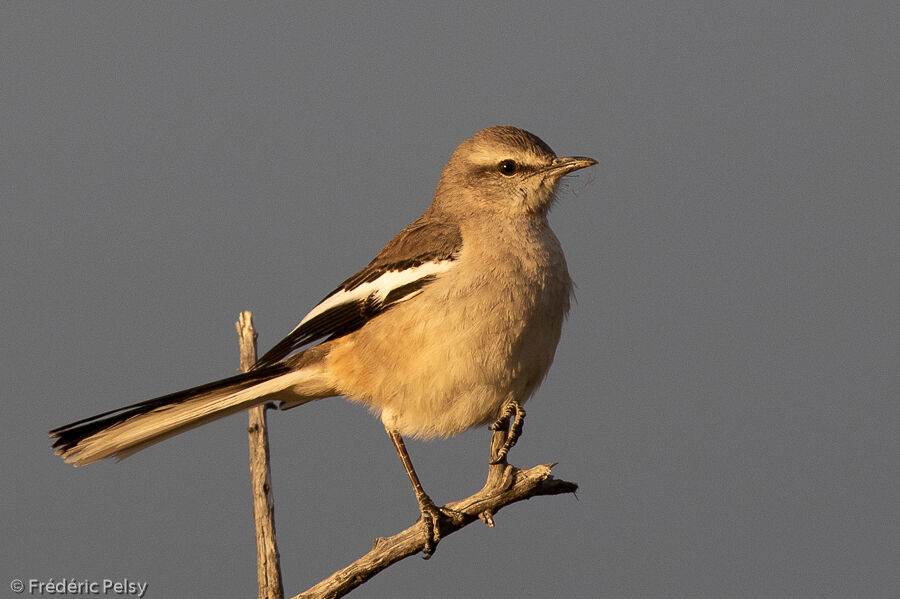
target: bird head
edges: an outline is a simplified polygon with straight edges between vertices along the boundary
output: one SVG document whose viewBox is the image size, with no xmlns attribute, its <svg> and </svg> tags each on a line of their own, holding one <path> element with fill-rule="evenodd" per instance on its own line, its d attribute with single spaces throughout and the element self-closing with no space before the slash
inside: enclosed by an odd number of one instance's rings
<svg viewBox="0 0 900 599">
<path fill-rule="evenodd" d="M 566 174 L 597 164 L 595 159 L 580 156 L 558 157 L 550 147 L 538 137 L 524 130 L 509 126 L 494 126 L 479 131 L 458 146 L 443 170 L 435 197 L 435 208 L 444 208 L 456 211 L 463 210 L 470 214 L 505 213 L 512 215 L 545 215 L 555 199 L 560 180 Z"/>
</svg>

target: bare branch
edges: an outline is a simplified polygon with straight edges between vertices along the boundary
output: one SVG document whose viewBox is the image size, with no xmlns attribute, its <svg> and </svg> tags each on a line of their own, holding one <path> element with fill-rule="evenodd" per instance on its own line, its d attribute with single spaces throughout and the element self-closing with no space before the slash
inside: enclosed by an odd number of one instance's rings
<svg viewBox="0 0 900 599">
<path fill-rule="evenodd" d="M 272 490 L 266 412 L 267 405 L 261 405 L 250 409 L 248 430 L 250 457 L 250 468 L 257 550 L 258 582 L 258 599 L 283 599 L 284 595 L 274 524 L 274 499 Z M 240 368 L 245 373 L 251 369 L 257 358 L 256 344 L 257 334 L 253 326 L 251 311 L 242 311 L 235 325 L 239 336 L 241 352 Z"/>
<path fill-rule="evenodd" d="M 523 471 L 507 463 L 504 456 L 497 464 L 490 465 L 487 480 L 482 490 L 465 499 L 447 504 L 442 509 L 447 516 L 439 522 L 441 539 L 479 519 L 493 527 L 493 515 L 507 505 L 537 496 L 573 493 L 578 489 L 577 484 L 557 479 L 550 475 L 553 464 L 539 465 Z M 342 597 L 394 563 L 425 550 L 425 529 L 420 518 L 414 525 L 390 537 L 376 539 L 371 551 L 304 592 L 297 595 L 292 599 L 330 599 Z M 491 446 L 491 461 L 495 461 L 507 437 L 507 429 L 493 432 Z"/>
</svg>

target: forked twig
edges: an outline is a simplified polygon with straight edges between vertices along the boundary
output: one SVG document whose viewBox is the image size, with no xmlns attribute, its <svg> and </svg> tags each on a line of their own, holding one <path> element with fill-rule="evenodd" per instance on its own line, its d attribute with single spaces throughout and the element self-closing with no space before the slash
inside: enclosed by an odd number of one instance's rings
<svg viewBox="0 0 900 599">
<path fill-rule="evenodd" d="M 442 506 L 445 517 L 438 522 L 441 540 L 479 519 L 493 528 L 493 517 L 502 507 L 536 496 L 575 493 L 578 484 L 557 479 L 551 475 L 552 464 L 540 465 L 524 470 L 508 464 L 506 457 L 521 429 L 521 420 L 525 411 L 512 408 L 493 428 L 487 478 L 482 489 L 469 497 Z M 272 491 L 265 409 L 266 405 L 251 408 L 249 419 L 250 464 L 257 543 L 258 585 L 259 599 L 283 599 L 284 595 L 274 525 L 274 500 Z M 387 538 L 376 538 L 369 552 L 292 599 L 341 598 L 394 563 L 423 551 L 427 545 L 425 529 L 421 519 L 408 528 Z M 241 341 L 241 370 L 248 371 L 256 360 L 256 334 L 249 311 L 243 311 L 236 325 Z M 512 435 L 510 439 L 510 419 L 514 414 Z"/>
</svg>

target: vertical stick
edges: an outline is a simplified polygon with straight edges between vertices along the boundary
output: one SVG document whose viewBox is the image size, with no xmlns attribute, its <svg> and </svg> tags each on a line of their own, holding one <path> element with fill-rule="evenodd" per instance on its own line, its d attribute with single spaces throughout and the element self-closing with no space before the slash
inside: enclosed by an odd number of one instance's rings
<svg viewBox="0 0 900 599">
<path fill-rule="evenodd" d="M 250 468 L 257 550 L 258 582 L 258 599 L 283 599 L 284 595 L 274 524 L 274 499 L 272 491 L 266 413 L 266 405 L 260 405 L 250 409 L 248 430 L 250 457 Z M 256 342 L 257 334 L 252 323 L 252 315 L 250 311 L 242 311 L 235 325 L 240 339 L 240 368 L 243 373 L 249 371 L 257 360 Z"/>
</svg>

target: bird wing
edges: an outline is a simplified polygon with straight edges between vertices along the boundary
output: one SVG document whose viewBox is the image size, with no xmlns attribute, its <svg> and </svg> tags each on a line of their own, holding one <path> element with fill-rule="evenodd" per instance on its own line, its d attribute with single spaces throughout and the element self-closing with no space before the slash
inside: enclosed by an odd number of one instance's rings
<svg viewBox="0 0 900 599">
<path fill-rule="evenodd" d="M 383 313 L 399 303 L 410 299 L 421 293 L 422 289 L 454 266 L 462 244 L 461 233 L 456 225 L 436 222 L 428 218 L 426 213 L 393 238 L 367 266 L 346 280 L 313 308 L 290 333 L 257 361 L 254 368 L 266 368 L 277 364 L 299 349 L 309 344 L 331 340 L 350 333 L 360 328 L 371 319 Z"/>
</svg>

